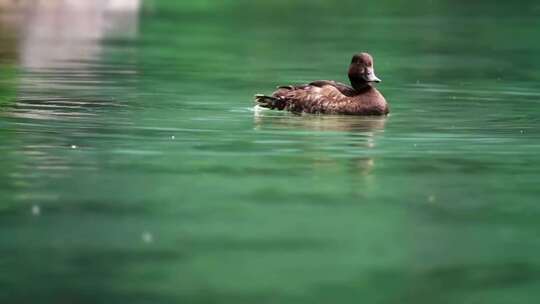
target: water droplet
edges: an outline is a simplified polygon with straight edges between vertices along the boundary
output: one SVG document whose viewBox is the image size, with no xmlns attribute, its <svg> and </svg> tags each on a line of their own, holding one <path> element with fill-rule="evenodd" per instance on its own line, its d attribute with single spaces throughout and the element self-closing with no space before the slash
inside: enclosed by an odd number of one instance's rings
<svg viewBox="0 0 540 304">
<path fill-rule="evenodd" d="M 39 206 L 37 205 L 33 205 L 31 209 L 31 212 L 33 216 L 39 216 L 41 214 L 41 210 Z"/>
<path fill-rule="evenodd" d="M 153 236 L 150 232 L 146 231 L 142 233 L 141 237 L 143 242 L 148 243 L 154 242 L 153 241 Z"/>
</svg>

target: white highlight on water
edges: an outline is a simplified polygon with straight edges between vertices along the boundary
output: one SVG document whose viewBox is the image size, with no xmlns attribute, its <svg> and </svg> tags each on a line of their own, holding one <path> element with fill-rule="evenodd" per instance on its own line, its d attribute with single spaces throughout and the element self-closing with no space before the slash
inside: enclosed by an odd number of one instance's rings
<svg viewBox="0 0 540 304">
<path fill-rule="evenodd" d="M 33 205 L 31 209 L 31 214 L 34 216 L 39 216 L 41 214 L 41 210 L 39 206 L 37 205 Z"/>
<path fill-rule="evenodd" d="M 150 232 L 146 231 L 141 234 L 141 238 L 144 243 L 149 243 L 153 242 L 153 236 Z"/>
<path fill-rule="evenodd" d="M 75 145 L 71 145 L 72 150 L 73 149 L 76 149 L 78 147 Z"/>
</svg>

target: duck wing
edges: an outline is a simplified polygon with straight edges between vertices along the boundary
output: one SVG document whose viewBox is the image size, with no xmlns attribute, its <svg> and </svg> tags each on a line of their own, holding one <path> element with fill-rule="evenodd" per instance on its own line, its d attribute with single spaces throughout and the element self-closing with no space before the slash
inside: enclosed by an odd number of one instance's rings
<svg viewBox="0 0 540 304">
<path fill-rule="evenodd" d="M 337 89 L 343 94 L 347 96 L 352 96 L 356 94 L 356 91 L 351 87 L 345 84 L 338 82 L 330 80 L 319 80 L 309 83 L 309 85 L 320 87 L 322 88 L 322 87 L 327 85 L 335 87 Z"/>
<path fill-rule="evenodd" d="M 320 87 L 321 88 L 328 85 L 336 88 L 343 94 L 347 96 L 353 96 L 357 93 L 354 88 L 343 83 L 338 82 L 330 80 L 317 80 L 307 84 L 293 85 L 288 85 L 278 86 L 277 89 L 296 90 L 301 90 L 306 89 L 310 86 Z"/>
<path fill-rule="evenodd" d="M 286 109 L 293 112 L 306 112 L 313 113 L 338 112 L 334 108 L 338 106 L 343 102 L 347 102 L 348 98 L 357 95 L 357 92 L 350 86 L 335 81 L 327 80 L 317 80 L 307 84 L 279 86 L 277 90 L 270 96 L 258 94 L 254 97 L 259 106 L 274 109 L 282 110 Z"/>
<path fill-rule="evenodd" d="M 259 94 L 254 97 L 259 106 L 272 109 L 285 110 L 293 112 L 324 113 L 336 113 L 335 107 L 350 99 L 340 91 L 336 86 L 318 83 L 322 86 L 308 84 L 304 85 L 290 86 L 284 86 L 280 87 L 270 96 Z"/>
</svg>

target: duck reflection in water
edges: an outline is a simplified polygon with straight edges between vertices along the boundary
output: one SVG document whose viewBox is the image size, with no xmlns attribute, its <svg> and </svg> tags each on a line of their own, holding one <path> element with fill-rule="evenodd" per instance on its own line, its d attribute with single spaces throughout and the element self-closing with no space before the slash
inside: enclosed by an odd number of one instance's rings
<svg viewBox="0 0 540 304">
<path fill-rule="evenodd" d="M 379 134 L 383 132 L 387 120 L 387 116 L 363 116 L 323 115 L 296 115 L 288 113 L 278 113 L 257 107 L 254 108 L 254 126 L 256 130 L 279 131 L 283 130 L 306 131 L 312 131 L 315 139 L 308 141 L 314 143 L 317 149 L 316 166 L 338 165 L 338 160 L 327 152 L 335 148 L 330 147 L 324 150 L 319 149 L 321 144 L 320 137 L 321 133 L 330 135 L 332 133 L 341 134 L 346 137 L 344 150 L 347 154 L 347 159 L 351 160 L 347 167 L 355 171 L 354 174 L 360 174 L 364 176 L 371 175 L 375 166 L 375 158 L 369 152 L 376 147 L 376 140 Z M 336 151 L 336 155 L 344 151 Z M 350 154 L 359 155 L 350 157 Z M 343 147 L 343 141 L 339 144 Z"/>
</svg>

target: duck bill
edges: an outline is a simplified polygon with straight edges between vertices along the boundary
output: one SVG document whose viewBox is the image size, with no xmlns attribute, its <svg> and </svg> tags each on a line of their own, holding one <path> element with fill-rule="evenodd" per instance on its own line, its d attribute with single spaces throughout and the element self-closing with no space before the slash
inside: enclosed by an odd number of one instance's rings
<svg viewBox="0 0 540 304">
<path fill-rule="evenodd" d="M 378 76 L 373 75 L 372 75 L 365 80 L 369 82 L 373 82 L 378 83 L 382 81 L 377 77 Z"/>
<path fill-rule="evenodd" d="M 382 81 L 375 75 L 373 68 L 368 68 L 367 73 L 363 75 L 366 82 L 374 82 L 378 83 Z"/>
<path fill-rule="evenodd" d="M 378 78 L 380 77 L 375 76 L 375 73 L 372 68 L 370 70 L 369 68 L 363 76 L 362 74 L 362 79 L 363 77 L 366 82 L 380 82 L 382 81 Z"/>
</svg>

